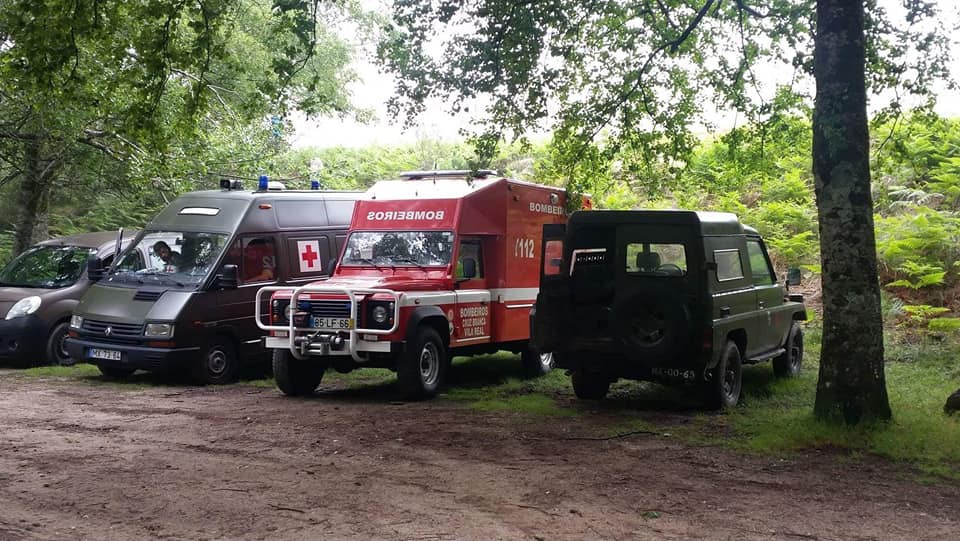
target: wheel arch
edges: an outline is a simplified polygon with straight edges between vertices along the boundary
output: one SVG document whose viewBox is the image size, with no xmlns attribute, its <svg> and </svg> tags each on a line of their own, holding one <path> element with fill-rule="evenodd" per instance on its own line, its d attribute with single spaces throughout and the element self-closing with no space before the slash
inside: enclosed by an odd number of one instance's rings
<svg viewBox="0 0 960 541">
<path fill-rule="evenodd" d="M 436 306 L 423 306 L 415 309 L 410 316 L 407 325 L 405 336 L 406 342 L 411 342 L 415 337 L 418 328 L 422 325 L 428 325 L 435 329 L 441 337 L 444 347 L 449 348 L 450 337 L 449 322 L 446 316 L 440 308 Z"/>
<path fill-rule="evenodd" d="M 747 346 L 747 334 L 745 329 L 740 328 L 729 331 L 726 336 L 726 339 L 734 342 L 737 346 L 740 352 L 741 357 L 746 356 Z"/>
</svg>

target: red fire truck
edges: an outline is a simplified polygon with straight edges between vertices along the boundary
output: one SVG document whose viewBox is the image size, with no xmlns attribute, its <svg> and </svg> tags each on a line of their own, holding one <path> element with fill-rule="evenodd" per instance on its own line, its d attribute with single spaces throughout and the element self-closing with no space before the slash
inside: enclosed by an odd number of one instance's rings
<svg viewBox="0 0 960 541">
<path fill-rule="evenodd" d="M 396 371 L 403 394 L 410 399 L 432 397 L 444 381 L 452 356 L 508 350 L 519 353 L 528 375 L 542 374 L 552 368 L 552 354 L 534 352 L 529 345 L 529 313 L 538 292 L 541 233 L 544 224 L 566 222 L 566 193 L 561 189 L 508 179 L 489 171 L 405 172 L 400 179 L 377 182 L 356 205 L 347 238 L 343 239 L 340 259 L 330 279 L 297 287 L 269 287 L 259 290 L 257 322 L 268 334 L 264 344 L 273 350 L 273 366 L 278 387 L 287 395 L 308 395 L 316 389 L 328 367 L 344 373 L 361 367 L 382 367 Z M 300 251 L 301 264 L 314 264 L 308 244 Z"/>
</svg>

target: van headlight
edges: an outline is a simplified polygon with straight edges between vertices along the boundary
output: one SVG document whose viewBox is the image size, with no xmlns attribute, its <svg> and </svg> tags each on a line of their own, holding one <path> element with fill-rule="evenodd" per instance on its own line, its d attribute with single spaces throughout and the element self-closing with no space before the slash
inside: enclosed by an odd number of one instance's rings
<svg viewBox="0 0 960 541">
<path fill-rule="evenodd" d="M 76 329 L 78 330 L 82 328 L 83 321 L 83 317 L 78 315 L 72 315 L 71 318 L 69 327 L 72 329 Z"/>
<path fill-rule="evenodd" d="M 146 337 L 155 338 L 168 338 L 172 337 L 174 328 L 173 324 L 169 323 L 147 323 L 145 327 L 144 334 Z"/>
<path fill-rule="evenodd" d="M 41 304 L 41 298 L 38 296 L 29 296 L 18 301 L 11 307 L 6 315 L 5 319 L 8 320 L 25 316 L 35 313 L 39 308 Z"/>
</svg>

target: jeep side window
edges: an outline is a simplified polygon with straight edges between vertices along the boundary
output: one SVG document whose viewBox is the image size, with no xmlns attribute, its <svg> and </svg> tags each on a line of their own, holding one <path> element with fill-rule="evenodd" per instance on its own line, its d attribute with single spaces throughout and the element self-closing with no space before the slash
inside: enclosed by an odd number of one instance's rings
<svg viewBox="0 0 960 541">
<path fill-rule="evenodd" d="M 629 243 L 626 248 L 626 274 L 642 274 L 658 276 L 681 276 L 686 275 L 687 269 L 686 254 L 684 245 L 677 244 Z"/>
<path fill-rule="evenodd" d="M 739 250 L 735 249 L 729 249 L 725 250 L 714 250 L 714 258 L 717 265 L 717 270 L 716 272 L 718 281 L 729 281 L 743 278 L 742 264 Z"/>
<path fill-rule="evenodd" d="M 758 241 L 754 240 L 747 240 L 747 247 L 750 265 L 752 273 L 753 284 L 757 286 L 770 285 L 774 284 L 775 280 L 768 261 L 763 249 Z"/>
</svg>

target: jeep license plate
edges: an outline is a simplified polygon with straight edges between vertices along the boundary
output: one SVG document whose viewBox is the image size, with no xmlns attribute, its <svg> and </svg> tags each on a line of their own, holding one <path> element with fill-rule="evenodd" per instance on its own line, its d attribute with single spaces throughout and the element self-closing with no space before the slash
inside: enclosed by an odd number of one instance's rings
<svg viewBox="0 0 960 541">
<path fill-rule="evenodd" d="M 352 330 L 354 327 L 354 320 L 349 318 L 314 317 L 311 318 L 311 327 L 313 328 L 325 330 L 345 330 Z"/>
<path fill-rule="evenodd" d="M 89 351 L 89 355 L 91 358 L 108 360 L 119 361 L 121 360 L 121 351 L 100 349 L 96 348 L 91 348 Z"/>
</svg>

